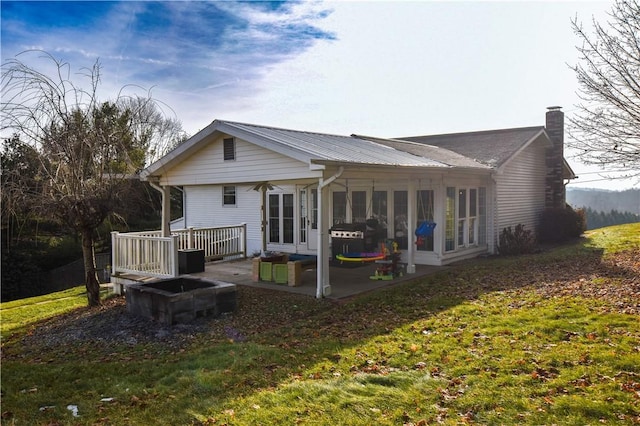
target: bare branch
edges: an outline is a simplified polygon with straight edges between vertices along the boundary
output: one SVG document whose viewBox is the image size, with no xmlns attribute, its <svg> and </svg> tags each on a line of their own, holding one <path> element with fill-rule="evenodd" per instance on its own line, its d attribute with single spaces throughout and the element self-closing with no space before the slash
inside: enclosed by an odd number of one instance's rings
<svg viewBox="0 0 640 426">
<path fill-rule="evenodd" d="M 23 143 L 31 147 L 34 161 L 38 163 L 35 174 L 38 185 L 33 185 L 32 191 L 20 192 L 28 180 L 11 179 L 11 191 L 16 201 L 21 194 L 28 194 L 33 208 L 38 208 L 41 214 L 67 224 L 82 235 L 88 291 L 90 304 L 99 303 L 97 280 L 95 278 L 95 262 L 91 262 L 95 230 L 111 214 L 123 208 L 130 185 L 129 176 L 137 172 L 170 142 L 183 137 L 181 125 L 177 120 L 164 118 L 158 103 L 147 93 L 147 97 L 121 96 L 122 90 L 113 101 L 101 101 L 97 95 L 101 79 L 101 67 L 99 61 L 73 75 L 69 64 L 58 60 L 46 52 L 28 50 L 2 65 L 2 94 L 0 130 L 14 132 Z M 44 62 L 41 70 L 30 66 L 26 61 L 35 59 Z"/>
<path fill-rule="evenodd" d="M 576 106 L 576 112 L 569 119 L 569 136 L 568 145 L 576 150 L 576 157 L 585 163 L 597 165 L 604 169 L 609 168 L 619 168 L 630 170 L 625 176 L 640 177 L 640 5 L 637 0 L 618 0 L 613 7 L 609 21 L 604 25 L 593 20 L 593 32 L 589 35 L 577 18 L 571 21 L 574 32 L 581 41 L 581 46 L 576 47 L 580 55 L 580 63 L 572 67 L 579 82 L 579 90 L 578 95 L 583 102 Z"/>
</svg>

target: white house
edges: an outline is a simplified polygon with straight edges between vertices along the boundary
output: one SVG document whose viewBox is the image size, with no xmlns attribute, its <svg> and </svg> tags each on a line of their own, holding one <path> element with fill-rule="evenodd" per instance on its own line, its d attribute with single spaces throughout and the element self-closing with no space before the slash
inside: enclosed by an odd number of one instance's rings
<svg viewBox="0 0 640 426">
<path fill-rule="evenodd" d="M 268 251 L 318 255 L 318 298 L 330 291 L 329 262 L 331 255 L 330 228 L 340 224 L 364 223 L 373 217 L 377 223 L 377 235 L 397 240 L 409 273 L 414 272 L 416 264 L 444 265 L 457 260 L 495 252 L 500 230 L 520 223 L 533 230 L 537 227 L 542 210 L 548 206 L 564 206 L 564 183 L 575 177 L 563 157 L 563 114 L 559 107 L 551 107 L 547 113 L 545 126 L 468 133 L 386 139 L 359 135 L 343 136 L 299 131 L 217 120 L 143 171 L 140 176 L 163 192 L 163 233 L 169 234 L 169 187 L 180 186 L 184 195 L 182 227 L 207 227 L 246 223 L 248 252 L 259 252 L 265 243 Z M 424 220 L 436 223 L 433 235 L 418 239 L 413 232 Z"/>
</svg>

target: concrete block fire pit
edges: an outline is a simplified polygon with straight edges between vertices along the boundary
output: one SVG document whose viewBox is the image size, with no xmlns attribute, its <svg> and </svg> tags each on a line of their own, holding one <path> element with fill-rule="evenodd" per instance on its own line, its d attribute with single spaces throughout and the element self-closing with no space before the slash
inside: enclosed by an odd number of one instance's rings
<svg viewBox="0 0 640 426">
<path fill-rule="evenodd" d="M 192 321 L 199 315 L 212 315 L 217 316 L 225 312 L 233 312 L 236 307 L 236 288 L 235 284 L 214 280 L 209 280 L 191 277 L 178 277 L 158 280 L 142 284 L 131 284 L 126 287 L 126 303 L 127 311 L 132 314 L 152 319 L 167 325 Z"/>
</svg>

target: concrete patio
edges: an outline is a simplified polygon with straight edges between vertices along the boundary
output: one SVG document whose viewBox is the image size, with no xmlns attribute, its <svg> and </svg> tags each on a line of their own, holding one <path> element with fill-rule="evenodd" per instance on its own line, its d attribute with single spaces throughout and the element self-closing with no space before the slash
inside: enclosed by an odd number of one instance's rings
<svg viewBox="0 0 640 426">
<path fill-rule="evenodd" d="M 450 268 L 446 266 L 439 267 L 435 266 L 416 265 L 416 272 L 389 280 L 373 280 L 368 278 L 375 273 L 376 265 L 371 263 L 355 266 L 330 266 L 331 288 L 331 294 L 326 298 L 338 300 L 346 298 L 409 281 L 437 272 Z M 205 264 L 205 271 L 200 273 L 193 273 L 189 275 L 229 282 L 234 284 L 294 293 L 316 297 L 316 271 L 315 266 L 304 268 L 302 275 L 301 285 L 296 287 L 265 281 L 253 282 L 252 277 L 252 262 L 250 258 L 241 260 L 209 262 Z"/>
</svg>

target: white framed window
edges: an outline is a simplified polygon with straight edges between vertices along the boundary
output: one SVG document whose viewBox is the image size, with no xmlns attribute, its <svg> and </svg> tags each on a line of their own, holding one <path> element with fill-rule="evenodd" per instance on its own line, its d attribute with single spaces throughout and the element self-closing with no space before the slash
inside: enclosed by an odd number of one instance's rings
<svg viewBox="0 0 640 426">
<path fill-rule="evenodd" d="M 347 222 L 347 193 L 344 191 L 337 191 L 332 193 L 332 212 L 333 224 L 339 224 Z"/>
<path fill-rule="evenodd" d="M 224 138 L 223 141 L 223 157 L 224 161 L 232 161 L 236 159 L 235 140 L 235 138 Z"/>
<path fill-rule="evenodd" d="M 299 235 L 299 239 L 300 243 L 307 243 L 307 221 L 309 220 L 308 216 L 307 197 L 307 189 L 301 189 L 299 193 L 300 195 L 300 218 Z"/>
<path fill-rule="evenodd" d="M 461 248 L 477 246 L 486 244 L 486 188 L 482 187 L 476 188 L 463 188 L 447 187 L 446 192 L 445 235 L 445 251 L 452 251 Z"/>
<path fill-rule="evenodd" d="M 294 244 L 294 194 L 284 194 L 269 194 L 268 199 L 268 228 L 269 242 L 277 244 Z"/>
<path fill-rule="evenodd" d="M 234 186 L 223 186 L 223 206 L 236 206 L 236 187 Z"/>
<path fill-rule="evenodd" d="M 433 222 L 434 218 L 434 190 L 417 190 L 416 195 L 417 202 L 416 209 L 416 216 L 417 222 L 413 229 L 417 229 L 425 221 Z M 418 251 L 434 251 L 434 237 L 432 233 L 431 235 L 423 236 L 417 240 L 416 247 Z"/>
</svg>

